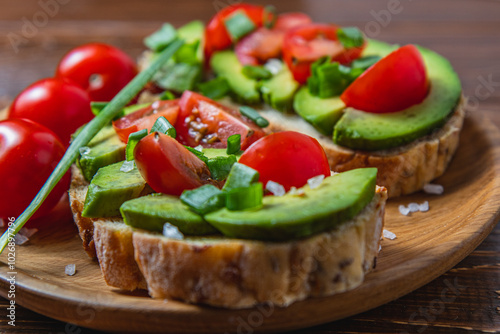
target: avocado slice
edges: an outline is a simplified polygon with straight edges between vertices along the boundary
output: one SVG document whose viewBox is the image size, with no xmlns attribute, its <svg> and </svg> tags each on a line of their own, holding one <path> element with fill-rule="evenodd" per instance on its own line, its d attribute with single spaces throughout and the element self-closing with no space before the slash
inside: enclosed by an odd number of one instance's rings
<svg viewBox="0 0 500 334">
<path fill-rule="evenodd" d="M 294 110 L 303 118 L 314 126 L 320 133 L 327 135 L 332 135 L 335 123 L 339 120 L 342 115 L 345 105 L 340 98 L 337 96 L 329 98 L 322 98 L 312 95 L 307 86 L 303 86 L 296 94 L 294 100 Z"/>
<path fill-rule="evenodd" d="M 281 197 L 273 196 L 264 196 L 262 208 L 258 210 L 230 211 L 226 208 L 205 215 L 206 220 L 225 235 L 229 237 L 263 240 L 287 240 L 304 237 L 324 231 L 330 230 L 341 223 L 356 216 L 372 199 L 375 193 L 377 168 L 364 168 L 348 171 L 325 178 L 319 187 L 312 189 L 307 185 L 303 187 L 304 195 L 300 196 L 288 193 Z"/>
<path fill-rule="evenodd" d="M 382 150 L 400 146 L 431 133 L 435 129 L 441 127 L 446 121 L 459 102 L 461 94 L 461 85 L 458 76 L 448 61 L 443 57 L 427 49 L 419 47 L 425 63 L 430 84 L 430 91 L 427 97 L 420 103 L 398 112 L 383 114 L 370 113 L 347 107 L 344 114 L 335 126 L 333 137 L 334 142 L 342 146 L 354 149 L 373 151 L 374 150 Z M 377 53 L 382 56 L 392 51 L 394 47 L 381 42 L 370 40 L 368 47 L 367 54 Z"/>
<path fill-rule="evenodd" d="M 175 57 L 176 61 L 182 61 L 190 63 L 195 62 L 202 63 L 203 59 L 203 48 L 201 42 L 203 38 L 205 29 L 203 22 L 198 20 L 194 20 L 184 25 L 177 29 L 177 33 L 178 37 L 184 40 L 185 44 L 176 52 Z"/>
<path fill-rule="evenodd" d="M 241 102 L 247 104 L 258 104 L 261 100 L 258 88 L 258 82 L 245 76 L 242 71 L 243 67 L 234 52 L 230 50 L 226 50 L 224 51 L 217 52 L 212 55 L 210 62 L 211 67 L 216 74 L 226 79 L 236 99 Z"/>
<path fill-rule="evenodd" d="M 128 172 L 124 172 L 120 170 L 124 162 L 119 162 L 114 164 L 100 168 L 89 185 L 82 213 L 82 217 L 111 217 L 120 215 L 120 207 L 124 202 L 137 197 L 143 194 L 151 193 L 152 191 L 143 178 L 137 168 Z"/>
<path fill-rule="evenodd" d="M 271 78 L 260 82 L 260 90 L 262 94 L 263 100 L 273 108 L 277 110 L 286 112 L 292 110 L 293 101 L 294 95 L 300 85 L 294 79 L 287 65 L 283 65 L 281 70 Z"/>
<path fill-rule="evenodd" d="M 100 130 L 87 146 L 88 150 L 79 156 L 77 163 L 82 171 L 82 174 L 89 183 L 100 168 L 121 161 L 125 158 L 125 149 L 126 145 L 120 141 L 112 126 L 109 125 Z"/>
<path fill-rule="evenodd" d="M 124 202 L 120 210 L 125 223 L 130 226 L 147 230 L 161 232 L 163 231 L 163 225 L 167 222 L 177 227 L 182 234 L 191 235 L 204 235 L 218 232 L 214 228 L 203 219 L 203 217 L 190 210 L 188 206 L 182 203 L 178 197 L 160 194 L 153 194 Z"/>
</svg>

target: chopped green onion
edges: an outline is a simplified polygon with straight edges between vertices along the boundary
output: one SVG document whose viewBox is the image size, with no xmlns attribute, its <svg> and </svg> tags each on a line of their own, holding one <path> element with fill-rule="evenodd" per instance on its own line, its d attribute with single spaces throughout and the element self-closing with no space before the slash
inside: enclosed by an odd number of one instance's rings
<svg viewBox="0 0 500 334">
<path fill-rule="evenodd" d="M 227 154 L 237 154 L 240 152 L 241 148 L 241 135 L 239 134 L 233 134 L 235 135 L 231 135 L 227 140 L 227 151 L 226 149 Z"/>
<path fill-rule="evenodd" d="M 268 79 L 272 77 L 272 73 L 264 67 L 262 66 L 245 65 L 244 67 L 243 65 L 242 73 L 248 78 L 257 80 Z"/>
<path fill-rule="evenodd" d="M 177 38 L 177 33 L 175 28 L 170 24 L 164 23 L 161 28 L 145 38 L 144 43 L 148 48 L 156 52 L 159 52 L 163 50 Z"/>
<path fill-rule="evenodd" d="M 307 81 L 308 88 L 312 95 L 318 96 L 321 98 L 327 98 L 339 95 L 344 91 L 351 82 L 351 69 L 336 62 L 331 63 L 329 59 L 325 60 L 321 59 L 311 65 L 311 70 L 312 74 Z"/>
<path fill-rule="evenodd" d="M 239 210 L 254 209 L 258 208 L 262 206 L 263 194 L 263 186 L 261 182 L 257 182 L 245 187 L 233 188 L 226 193 L 226 208 L 229 210 Z"/>
<path fill-rule="evenodd" d="M 185 44 L 174 56 L 174 60 L 178 63 L 196 64 L 200 64 L 202 62 L 201 61 L 198 56 L 198 50 L 200 43 L 199 39 L 198 41 L 194 42 L 190 44 Z"/>
<path fill-rule="evenodd" d="M 268 5 L 264 7 L 263 16 L 263 24 L 266 28 L 271 29 L 273 28 L 276 23 L 277 19 L 277 11 L 275 7 L 271 5 Z"/>
<path fill-rule="evenodd" d="M 227 156 L 218 156 L 211 158 L 207 158 L 206 164 L 210 171 L 211 177 L 215 180 L 220 181 L 225 180 L 228 176 L 231 170 L 232 166 L 236 163 L 237 159 L 235 155 L 231 155 Z"/>
<path fill-rule="evenodd" d="M 141 89 L 149 82 L 153 75 L 183 44 L 183 40 L 176 40 L 163 51 L 150 65 L 147 69 L 141 72 L 118 93 L 112 100 L 94 119 L 90 121 L 74 140 L 73 140 L 68 149 L 44 185 L 28 207 L 17 219 L 13 225 L 4 233 L 0 239 L 0 253 L 3 251 L 7 244 L 37 210 L 42 204 L 45 199 L 75 161 L 79 155 L 79 148 L 86 146 L 95 135 L 118 114 L 127 103 L 138 94 Z"/>
<path fill-rule="evenodd" d="M 130 161 L 134 160 L 134 150 L 139 141 L 143 138 L 148 135 L 148 130 L 146 129 L 142 129 L 142 130 L 132 133 L 129 135 L 127 144 L 126 149 L 126 161 Z"/>
<path fill-rule="evenodd" d="M 176 96 L 171 92 L 167 90 L 168 91 L 166 91 L 160 96 L 160 100 L 172 100 L 176 99 Z"/>
<path fill-rule="evenodd" d="M 206 164 L 207 164 L 208 160 L 208 158 L 201 152 L 192 147 L 186 146 L 184 146 L 186 149 L 195 155 Z"/>
<path fill-rule="evenodd" d="M 356 27 L 345 27 L 337 30 L 337 36 L 339 40 L 345 48 L 348 48 L 359 47 L 363 45 L 364 41 L 363 33 Z"/>
<path fill-rule="evenodd" d="M 104 108 L 109 102 L 110 101 L 105 102 L 91 101 L 91 108 L 92 112 L 96 117 Z"/>
<path fill-rule="evenodd" d="M 176 137 L 176 130 L 164 116 L 160 116 L 155 122 L 152 127 L 151 129 L 151 133 L 155 132 L 159 132 L 167 135 L 175 139 Z"/>
<path fill-rule="evenodd" d="M 246 106 L 241 106 L 239 109 L 240 113 L 245 116 L 251 120 L 257 125 L 262 128 L 267 127 L 270 123 L 264 118 L 254 109 L 250 107 Z"/>
<path fill-rule="evenodd" d="M 225 206 L 225 194 L 219 189 L 212 185 L 208 184 L 192 190 L 187 190 L 182 193 L 180 197 L 180 200 L 198 214 L 203 215 L 216 210 Z"/>
<path fill-rule="evenodd" d="M 380 60 L 381 58 L 380 56 L 374 55 L 369 55 L 371 56 L 367 56 L 354 60 L 351 64 L 351 68 L 360 68 L 364 70 L 368 69 L 370 67 Z"/>
<path fill-rule="evenodd" d="M 214 79 L 203 83 L 198 84 L 198 90 L 205 96 L 212 99 L 219 99 L 229 94 L 230 92 L 230 87 L 227 81 L 224 77 L 218 77 Z"/>
<path fill-rule="evenodd" d="M 258 172 L 254 169 L 243 164 L 236 162 L 232 167 L 225 184 L 222 189 L 228 191 L 235 188 L 244 188 L 249 186 L 253 183 L 258 181 L 260 176 Z"/>
<path fill-rule="evenodd" d="M 243 10 L 237 10 L 228 17 L 224 19 L 224 24 L 226 29 L 230 36 L 232 41 L 235 42 L 246 35 L 253 31 L 257 28 L 254 23 Z"/>
<path fill-rule="evenodd" d="M 201 64 L 191 64 L 170 62 L 166 64 L 154 75 L 153 80 L 158 86 L 164 89 L 181 93 L 187 90 L 192 90 L 197 84 L 201 80 L 202 72 Z"/>
</svg>

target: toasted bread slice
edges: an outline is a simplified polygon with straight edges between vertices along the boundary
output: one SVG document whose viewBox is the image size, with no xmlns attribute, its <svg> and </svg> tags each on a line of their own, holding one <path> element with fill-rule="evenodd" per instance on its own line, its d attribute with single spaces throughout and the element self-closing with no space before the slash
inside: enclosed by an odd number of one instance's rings
<svg viewBox="0 0 500 334">
<path fill-rule="evenodd" d="M 78 168 L 74 167 L 70 195 L 71 207 L 87 253 L 97 256 L 104 278 L 109 285 L 126 290 L 147 289 L 152 297 L 178 299 L 189 302 L 229 308 L 242 308 L 265 302 L 283 306 L 310 296 L 325 296 L 355 288 L 363 281 L 365 274 L 373 268 L 379 251 L 387 192 L 385 188 L 378 187 L 373 200 L 355 217 L 332 230 L 303 239 L 286 242 L 267 242 L 226 238 L 221 236 L 207 237 L 192 237 L 180 240 L 166 238 L 159 234 L 130 228 L 120 218 L 104 219 L 87 219 L 81 216 L 87 185 Z"/>
</svg>

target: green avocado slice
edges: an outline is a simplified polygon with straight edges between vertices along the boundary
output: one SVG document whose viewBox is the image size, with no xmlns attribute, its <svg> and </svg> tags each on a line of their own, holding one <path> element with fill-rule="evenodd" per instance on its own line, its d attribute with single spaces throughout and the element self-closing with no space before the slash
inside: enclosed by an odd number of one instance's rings
<svg viewBox="0 0 500 334">
<path fill-rule="evenodd" d="M 225 208 L 205 215 L 206 220 L 226 236 L 247 239 L 283 241 L 304 237 L 321 232 L 329 230 L 341 223 L 354 217 L 371 201 L 375 193 L 377 168 L 364 168 L 348 171 L 325 178 L 319 187 L 312 189 L 307 185 L 302 188 L 304 192 L 303 196 L 290 193 L 280 197 L 274 196 L 264 196 L 262 209 L 256 210 L 230 211 Z"/>
<path fill-rule="evenodd" d="M 427 49 L 419 47 L 425 63 L 430 83 L 430 91 L 427 97 L 420 103 L 398 112 L 383 114 L 370 113 L 347 107 L 344 114 L 336 124 L 334 130 L 333 139 L 335 143 L 348 148 L 371 151 L 388 149 L 404 145 L 430 133 L 443 125 L 459 102 L 461 94 L 461 85 L 458 76 L 448 61 L 443 57 Z M 375 54 L 383 56 L 392 51 L 395 47 L 378 41 L 370 40 L 365 55 Z"/>
</svg>

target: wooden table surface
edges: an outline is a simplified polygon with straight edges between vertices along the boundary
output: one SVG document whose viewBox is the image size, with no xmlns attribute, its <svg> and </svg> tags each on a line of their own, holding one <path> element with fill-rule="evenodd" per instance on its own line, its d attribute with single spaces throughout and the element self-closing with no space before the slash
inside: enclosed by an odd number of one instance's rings
<svg viewBox="0 0 500 334">
<path fill-rule="evenodd" d="M 195 18 L 207 20 L 220 8 L 239 0 L 185 0 L 181 1 L 87 0 L 28 0 L 18 1 L 0 0 L 0 33 L 3 37 L 0 41 L 0 104 L 5 105 L 26 86 L 38 79 L 52 76 L 58 61 L 66 51 L 84 42 L 101 41 L 118 46 L 135 58 L 143 49 L 142 38 L 159 27 L 162 22 L 170 22 L 177 26 Z M 437 51 L 449 59 L 461 77 L 465 94 L 469 99 L 469 111 L 483 114 L 500 128 L 500 1 L 492 0 L 378 0 L 336 1 L 324 0 L 284 0 L 280 1 L 254 1 L 263 4 L 272 3 L 281 11 L 304 11 L 318 21 L 359 26 L 368 36 L 395 43 L 417 43 Z M 471 254 L 447 273 L 423 287 L 397 300 L 373 310 L 339 321 L 297 332 L 305 333 L 459 333 L 500 331 L 500 224 L 485 241 Z M 90 329 L 78 328 L 44 317 L 19 306 L 16 311 L 16 328 L 8 326 L 6 315 L 7 300 L 0 298 L 0 333 L 99 333 Z M 454 300 L 441 304 L 436 303 L 449 284 L 457 284 L 464 287 Z"/>
</svg>

